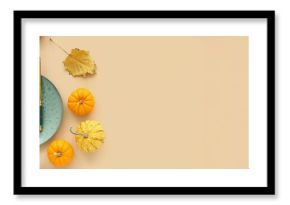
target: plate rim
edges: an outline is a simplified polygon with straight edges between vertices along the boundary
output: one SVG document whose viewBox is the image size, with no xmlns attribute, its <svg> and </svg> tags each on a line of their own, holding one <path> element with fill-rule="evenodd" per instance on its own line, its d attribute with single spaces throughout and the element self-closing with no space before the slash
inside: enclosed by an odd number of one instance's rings
<svg viewBox="0 0 290 205">
<path fill-rule="evenodd" d="M 64 110 L 63 105 L 63 101 L 61 96 L 58 90 L 54 84 L 46 77 L 42 75 L 41 74 L 41 78 L 43 78 L 49 82 L 55 89 L 56 90 L 59 97 L 60 97 L 61 105 L 61 111 L 60 122 L 57 127 L 56 129 L 51 136 L 45 139 L 43 140 L 45 141 L 41 141 L 41 136 L 40 138 L 41 133 L 39 133 L 39 141 L 40 145 L 43 145 L 44 144 L 52 138 L 55 134 L 59 128 L 61 124 L 62 123 Z"/>
</svg>

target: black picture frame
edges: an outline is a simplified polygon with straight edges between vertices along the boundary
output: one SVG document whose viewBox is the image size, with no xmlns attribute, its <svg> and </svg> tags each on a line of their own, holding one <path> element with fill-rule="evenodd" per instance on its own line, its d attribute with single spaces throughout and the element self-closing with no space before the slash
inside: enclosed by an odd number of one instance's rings
<svg viewBox="0 0 290 205">
<path fill-rule="evenodd" d="M 230 195 L 271 195 L 275 194 L 275 11 L 14 11 L 14 195 L 45 195 L 49 194 L 58 195 L 134 195 L 192 195 L 196 194 L 201 195 L 219 195 L 223 194 Z M 22 187 L 22 163 L 21 156 L 22 124 L 21 120 L 22 116 L 21 105 L 22 98 L 21 87 L 21 76 L 22 71 L 21 62 L 21 41 L 22 35 L 21 33 L 22 19 L 35 18 L 39 19 L 54 18 L 209 18 L 232 19 L 267 19 L 267 186 L 265 187 Z"/>
</svg>

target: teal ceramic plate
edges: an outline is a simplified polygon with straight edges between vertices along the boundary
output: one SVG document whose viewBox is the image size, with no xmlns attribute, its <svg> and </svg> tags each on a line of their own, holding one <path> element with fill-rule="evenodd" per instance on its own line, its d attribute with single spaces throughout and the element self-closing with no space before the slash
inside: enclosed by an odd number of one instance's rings
<svg viewBox="0 0 290 205">
<path fill-rule="evenodd" d="M 42 144 L 49 140 L 55 134 L 61 123 L 63 114 L 63 103 L 60 95 L 55 86 L 46 78 L 42 76 L 42 126 L 42 130 L 40 133 L 40 144 Z"/>
</svg>

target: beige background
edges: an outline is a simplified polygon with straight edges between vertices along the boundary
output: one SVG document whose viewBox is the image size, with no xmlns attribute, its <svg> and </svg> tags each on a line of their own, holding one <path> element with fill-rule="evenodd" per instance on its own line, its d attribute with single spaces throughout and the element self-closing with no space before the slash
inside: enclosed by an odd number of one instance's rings
<svg viewBox="0 0 290 205">
<path fill-rule="evenodd" d="M 42 74 L 52 81 L 61 94 L 64 104 L 64 117 L 60 128 L 53 138 L 40 147 L 40 168 L 53 168 L 46 157 L 46 150 L 51 140 L 62 138 L 70 142 L 75 149 L 75 158 L 67 168 L 248 168 L 248 37 L 52 37 L 55 41 L 68 51 L 73 48 L 88 49 L 97 66 L 97 75 L 85 79 L 72 77 L 64 70 L 63 61 L 67 55 L 49 41 L 49 37 L 42 37 L 40 41 L 40 50 L 42 61 Z M 106 133 L 106 139 L 102 148 L 96 152 L 90 154 L 82 152 L 77 148 L 73 137 L 68 131 L 71 126 L 75 127 L 82 121 L 88 119 L 98 120 L 102 123 Z M 92 113 L 85 117 L 76 117 L 66 106 L 67 99 L 71 92 L 78 87 L 85 87 L 91 90 L 96 100 L 96 106 Z"/>
</svg>

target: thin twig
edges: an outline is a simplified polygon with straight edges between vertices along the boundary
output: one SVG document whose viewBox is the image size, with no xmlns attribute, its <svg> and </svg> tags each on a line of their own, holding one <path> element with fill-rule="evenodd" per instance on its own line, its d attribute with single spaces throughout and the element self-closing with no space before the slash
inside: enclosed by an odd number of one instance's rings
<svg viewBox="0 0 290 205">
<path fill-rule="evenodd" d="M 70 56 L 70 54 L 63 48 L 58 44 L 51 38 L 48 39 L 56 46 L 68 55 Z"/>
</svg>

